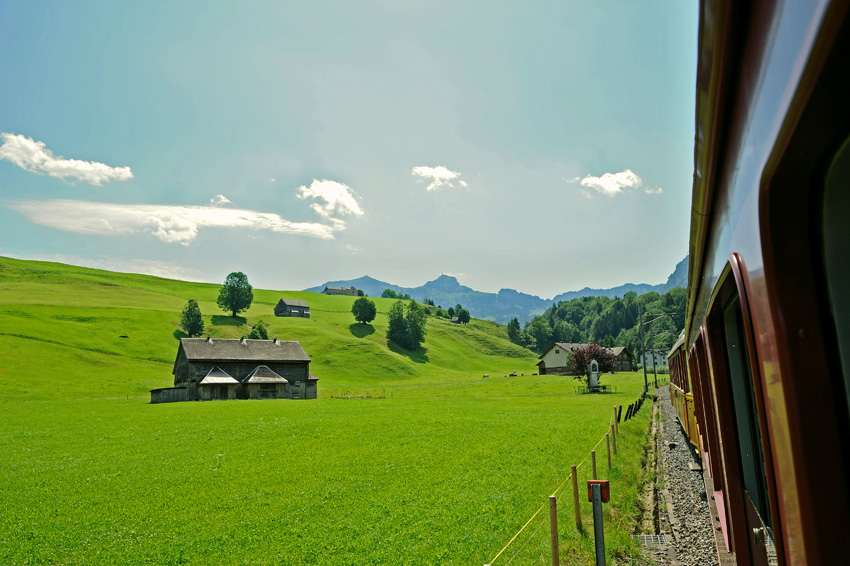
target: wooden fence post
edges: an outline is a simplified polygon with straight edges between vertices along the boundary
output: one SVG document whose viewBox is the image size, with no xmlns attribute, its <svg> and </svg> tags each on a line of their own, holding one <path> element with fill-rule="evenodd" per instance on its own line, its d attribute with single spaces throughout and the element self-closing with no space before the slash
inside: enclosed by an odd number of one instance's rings
<svg viewBox="0 0 850 566">
<path fill-rule="evenodd" d="M 597 478 L 596 456 L 596 454 L 595 450 L 591 450 L 592 470 L 592 479 L 596 480 Z"/>
<path fill-rule="evenodd" d="M 610 472 L 610 470 L 612 466 L 611 457 L 611 450 L 610 437 L 609 433 L 606 433 L 607 457 L 608 455 L 608 468 Z"/>
<path fill-rule="evenodd" d="M 617 435 L 616 431 L 616 427 L 612 427 L 612 433 L 611 438 L 612 436 L 613 454 L 616 455 L 617 453 L 617 443 L 616 439 Z"/>
<path fill-rule="evenodd" d="M 575 514 L 576 528 L 581 531 L 582 528 L 579 495 L 577 480 L 577 468 L 574 464 L 571 468 L 573 488 L 575 509 Z"/>
<path fill-rule="evenodd" d="M 551 562 L 552 566 L 559 566 L 559 549 L 558 538 L 557 515 L 557 501 L 555 495 L 550 495 L 549 499 L 550 509 L 550 525 L 551 547 Z"/>
</svg>

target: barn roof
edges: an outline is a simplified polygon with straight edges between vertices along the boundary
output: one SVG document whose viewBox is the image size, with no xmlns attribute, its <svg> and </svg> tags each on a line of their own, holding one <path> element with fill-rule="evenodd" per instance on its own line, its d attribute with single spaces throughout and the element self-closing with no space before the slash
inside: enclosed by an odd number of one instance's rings
<svg viewBox="0 0 850 566">
<path fill-rule="evenodd" d="M 199 382 L 199 385 L 226 384 L 238 384 L 239 382 L 222 369 L 216 366 L 211 369 L 206 375 L 203 380 Z"/>
<path fill-rule="evenodd" d="M 298 307 L 309 308 L 308 302 L 301 300 L 281 298 L 278 304 L 283 304 L 287 306 L 294 307 Z"/>
<path fill-rule="evenodd" d="M 244 383 L 288 383 L 288 380 L 275 372 L 265 365 L 261 365 L 256 368 L 244 379 Z"/>
<path fill-rule="evenodd" d="M 238 339 L 182 338 L 181 347 L 189 361 L 238 361 L 261 362 L 309 362 L 310 359 L 298 341 Z"/>
</svg>

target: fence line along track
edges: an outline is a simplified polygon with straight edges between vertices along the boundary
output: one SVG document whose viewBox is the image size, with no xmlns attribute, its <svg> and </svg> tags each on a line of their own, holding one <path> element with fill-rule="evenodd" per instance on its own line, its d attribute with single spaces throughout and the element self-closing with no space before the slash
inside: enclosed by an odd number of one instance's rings
<svg viewBox="0 0 850 566">
<path fill-rule="evenodd" d="M 532 522 L 542 510 L 546 508 L 548 502 L 548 498 L 498 553 L 484 566 L 492 566 Z M 504 566 L 508 566 L 513 560 L 535 536 L 546 522 L 547 517 L 544 518 L 532 534 L 527 538 L 523 544 Z M 567 488 L 572 482 L 572 473 L 553 491 L 557 501 L 560 501 Z M 606 432 L 594 446 L 590 451 L 595 451 L 606 438 L 609 432 Z M 612 416 L 609 420 L 608 431 L 611 431 L 614 426 L 616 418 Z M 585 457 L 576 467 L 577 471 L 587 463 L 589 455 Z"/>
</svg>

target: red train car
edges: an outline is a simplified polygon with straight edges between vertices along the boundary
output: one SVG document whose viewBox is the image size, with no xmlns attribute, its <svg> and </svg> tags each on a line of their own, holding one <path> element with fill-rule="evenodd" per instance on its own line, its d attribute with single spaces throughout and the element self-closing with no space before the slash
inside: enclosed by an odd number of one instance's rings
<svg viewBox="0 0 850 566">
<path fill-rule="evenodd" d="M 723 529 L 722 543 L 739 564 L 833 565 L 850 563 L 844 544 L 850 535 L 850 205 L 850 20 L 847 2 L 822 0 L 741 2 L 705 0 L 700 5 L 694 180 L 691 220 L 688 314 L 684 336 L 671 353 L 671 394 L 683 425 L 702 457 Z"/>
</svg>

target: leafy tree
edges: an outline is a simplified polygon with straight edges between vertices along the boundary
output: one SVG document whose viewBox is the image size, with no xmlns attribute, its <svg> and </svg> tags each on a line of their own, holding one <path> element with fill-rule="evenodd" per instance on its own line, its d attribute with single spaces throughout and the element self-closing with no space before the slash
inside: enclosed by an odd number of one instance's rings
<svg viewBox="0 0 850 566">
<path fill-rule="evenodd" d="M 469 323 L 470 319 L 470 314 L 468 310 L 462 308 L 458 314 L 458 321 L 461 323 L 465 324 Z"/>
<path fill-rule="evenodd" d="M 442 318 L 449 318 L 449 314 L 440 307 L 437 307 L 436 311 L 435 316 Z"/>
<path fill-rule="evenodd" d="M 262 320 L 259 320 L 248 335 L 248 339 L 257 339 L 268 340 L 268 333 L 266 328 Z"/>
<path fill-rule="evenodd" d="M 405 316 L 406 336 L 406 342 L 404 345 L 409 351 L 417 350 L 424 341 L 426 332 L 426 316 L 421 307 L 414 301 L 410 301 L 407 305 L 407 311 Z"/>
<path fill-rule="evenodd" d="M 400 345 L 404 345 L 406 341 L 406 328 L 404 316 L 404 307 L 402 301 L 398 301 L 393 304 L 388 312 L 388 318 L 387 339 Z"/>
<path fill-rule="evenodd" d="M 536 317 L 531 322 L 527 324 L 524 330 L 531 340 L 533 349 L 539 353 L 544 352 L 553 342 L 553 334 L 552 329 L 549 325 L 547 320 L 543 317 Z"/>
<path fill-rule="evenodd" d="M 360 297 L 354 301 L 351 311 L 355 318 L 359 323 L 366 324 L 374 320 L 376 316 L 376 307 L 374 302 L 369 299 L 364 297 Z"/>
<path fill-rule="evenodd" d="M 591 343 L 585 347 L 573 350 L 568 366 L 575 379 L 579 379 L 587 381 L 589 378 L 589 364 L 594 358 L 598 364 L 599 373 L 605 373 L 614 370 L 615 357 L 614 354 L 599 343 Z"/>
<path fill-rule="evenodd" d="M 189 299 L 182 312 L 181 321 L 181 326 L 185 332 L 190 337 L 200 336 L 204 330 L 204 324 L 198 304 L 194 299 Z"/>
<path fill-rule="evenodd" d="M 363 297 L 366 296 L 363 290 L 359 289 L 357 290 L 357 294 L 359 297 Z"/>
<path fill-rule="evenodd" d="M 217 304 L 222 310 L 231 312 L 233 317 L 236 317 L 238 313 L 247 310 L 251 306 L 253 299 L 253 289 L 244 273 L 240 272 L 232 272 L 227 277 L 220 290 L 219 296 L 217 300 Z"/>
<path fill-rule="evenodd" d="M 448 312 L 449 317 L 453 317 L 456 316 L 455 311 L 456 310 L 452 307 L 449 307 L 447 312 Z"/>
<path fill-rule="evenodd" d="M 507 330 L 508 336 L 510 341 L 516 344 L 521 344 L 521 328 L 517 318 L 516 317 L 511 319 L 511 320 L 507 326 Z"/>
<path fill-rule="evenodd" d="M 421 306 L 414 301 L 408 302 L 406 309 L 403 301 L 400 300 L 393 304 L 388 313 L 388 320 L 387 339 L 411 351 L 418 349 L 424 341 L 426 332 L 426 316 Z"/>
<path fill-rule="evenodd" d="M 381 297 L 384 298 L 393 298 L 391 299 L 397 298 L 397 296 L 396 292 L 391 289 L 387 288 L 382 292 Z"/>
</svg>

